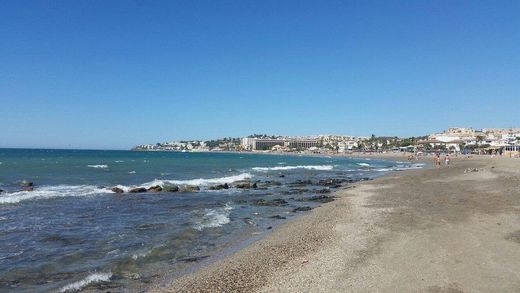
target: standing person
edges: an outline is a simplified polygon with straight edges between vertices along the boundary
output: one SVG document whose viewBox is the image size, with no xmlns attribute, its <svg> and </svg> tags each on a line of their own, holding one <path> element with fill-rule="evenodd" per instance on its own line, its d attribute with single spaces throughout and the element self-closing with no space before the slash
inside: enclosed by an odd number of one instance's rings
<svg viewBox="0 0 520 293">
<path fill-rule="evenodd" d="M 450 165 L 450 159 L 449 154 L 446 154 L 445 159 L 445 164 L 449 169 Z"/>
<path fill-rule="evenodd" d="M 441 165 L 441 161 L 440 156 L 437 152 L 435 160 L 435 165 L 436 163 L 437 168 L 440 168 Z"/>
</svg>

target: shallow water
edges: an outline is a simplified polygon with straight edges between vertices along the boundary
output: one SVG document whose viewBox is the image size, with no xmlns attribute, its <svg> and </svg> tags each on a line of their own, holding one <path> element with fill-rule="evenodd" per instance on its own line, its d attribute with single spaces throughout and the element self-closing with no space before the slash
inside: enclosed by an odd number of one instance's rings
<svg viewBox="0 0 520 293">
<path fill-rule="evenodd" d="M 55 291 L 73 291 L 83 289 L 106 289 L 129 290 L 146 287 L 150 281 L 180 270 L 216 254 L 228 245 L 266 231 L 270 227 L 298 215 L 293 211 L 296 207 L 320 205 L 301 199 L 337 188 L 334 184 L 326 186 L 317 184 L 319 180 L 332 179 L 355 181 L 381 175 L 388 171 L 421 167 L 410 163 L 380 160 L 247 154 L 52 150 L 25 150 L 1 149 L 0 157 L 0 202 L 0 291 L 32 292 Z M 115 185 L 126 191 L 136 187 L 168 186 L 173 185 L 197 185 L 201 190 L 196 192 L 114 193 L 110 190 Z M 242 181 L 257 182 L 259 188 L 253 189 L 232 188 L 220 190 L 210 190 L 211 186 Z M 34 191 L 24 191 L 19 182 L 26 180 L 34 183 Z M 276 198 L 281 205 L 270 204 Z"/>
</svg>

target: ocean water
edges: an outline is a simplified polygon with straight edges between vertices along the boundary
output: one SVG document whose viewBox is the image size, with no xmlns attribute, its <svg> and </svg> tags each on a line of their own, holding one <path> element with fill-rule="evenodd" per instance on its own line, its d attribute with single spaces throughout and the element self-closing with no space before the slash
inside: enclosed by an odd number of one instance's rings
<svg viewBox="0 0 520 293">
<path fill-rule="evenodd" d="M 390 171 L 422 167 L 412 163 L 333 157 L 313 157 L 247 154 L 62 150 L 0 149 L 0 224 L 0 291 L 27 292 L 125 291 L 129 292 L 145 288 L 151 283 L 182 273 L 202 262 L 211 260 L 231 248 L 266 233 L 274 226 L 302 214 L 293 210 L 299 207 L 316 207 L 320 202 L 308 201 L 310 197 L 347 186 L 354 181 L 370 179 Z M 127 193 L 132 187 L 175 186 L 197 186 L 199 190 L 188 192 L 161 192 Z M 256 183 L 257 188 L 236 188 L 236 183 Z M 23 181 L 34 182 L 33 190 L 29 191 L 21 185 Z M 229 189 L 213 190 L 215 186 L 228 183 Z M 126 193 L 115 193 L 110 189 L 117 186 Z"/>
</svg>

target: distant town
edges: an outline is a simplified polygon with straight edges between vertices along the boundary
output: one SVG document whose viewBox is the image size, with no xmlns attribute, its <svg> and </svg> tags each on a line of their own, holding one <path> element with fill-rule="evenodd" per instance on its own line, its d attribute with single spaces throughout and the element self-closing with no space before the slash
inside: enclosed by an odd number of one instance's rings
<svg viewBox="0 0 520 293">
<path fill-rule="evenodd" d="M 224 138 L 206 141 L 199 140 L 168 142 L 135 146 L 132 150 L 141 151 L 178 151 L 185 152 L 226 151 L 233 152 L 237 151 L 244 152 L 291 152 L 324 154 L 362 152 L 408 152 L 412 153 L 429 152 L 446 152 L 472 154 L 501 154 L 506 153 L 516 156 L 520 154 L 520 128 L 486 128 L 479 130 L 471 128 L 452 127 L 444 131 L 424 136 L 404 138 L 372 135 L 364 137 L 360 137 L 344 135 L 327 135 L 305 136 L 273 136 L 262 134 L 255 134 L 241 138 Z"/>
</svg>

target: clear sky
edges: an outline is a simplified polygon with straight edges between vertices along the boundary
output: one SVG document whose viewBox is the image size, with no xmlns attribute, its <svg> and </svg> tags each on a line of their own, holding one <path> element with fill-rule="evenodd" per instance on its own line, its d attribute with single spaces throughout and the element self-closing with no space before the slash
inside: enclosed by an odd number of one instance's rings
<svg viewBox="0 0 520 293">
<path fill-rule="evenodd" d="M 278 1 L 219 1 L 40 1 L 0 0 L 0 147 L 128 148 L 136 144 L 185 139 L 245 136 L 252 133 L 300 135 L 318 134 L 387 135 L 409 136 L 426 134 L 452 126 L 487 127 L 520 127 L 520 1 Z"/>
</svg>

